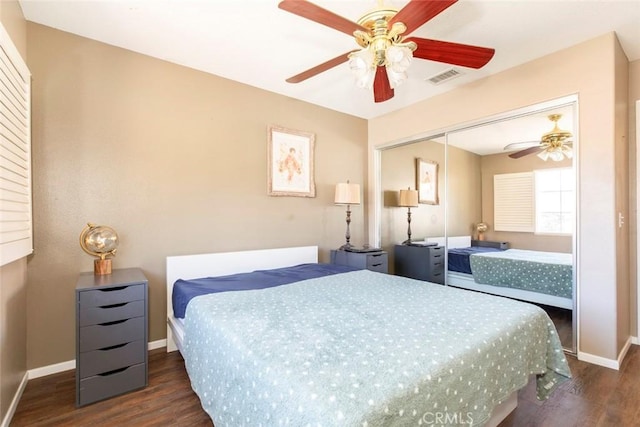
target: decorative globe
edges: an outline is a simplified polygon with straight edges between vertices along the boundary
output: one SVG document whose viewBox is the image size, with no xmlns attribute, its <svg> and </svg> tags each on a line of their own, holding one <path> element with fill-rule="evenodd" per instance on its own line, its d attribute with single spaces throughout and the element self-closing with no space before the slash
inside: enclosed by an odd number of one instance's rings
<svg viewBox="0 0 640 427">
<path fill-rule="evenodd" d="M 115 256 L 118 245 L 118 235 L 111 227 L 105 226 L 100 226 L 90 223 L 85 227 L 80 234 L 80 246 L 88 254 L 98 257 L 102 260 L 105 260 L 107 256 Z"/>
<path fill-rule="evenodd" d="M 488 229 L 488 224 L 484 223 L 485 222 L 481 222 L 476 225 L 476 229 L 479 233 L 483 233 L 487 231 Z"/>
</svg>

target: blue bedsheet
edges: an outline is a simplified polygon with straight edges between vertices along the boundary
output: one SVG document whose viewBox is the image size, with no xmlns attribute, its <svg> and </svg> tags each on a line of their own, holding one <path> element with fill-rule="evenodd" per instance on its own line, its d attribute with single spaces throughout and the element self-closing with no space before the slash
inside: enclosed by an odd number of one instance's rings
<svg viewBox="0 0 640 427">
<path fill-rule="evenodd" d="M 172 294 L 172 303 L 175 318 L 184 318 L 187 305 L 191 299 L 197 296 L 214 293 L 268 288 L 287 284 L 308 279 L 358 270 L 359 268 L 341 265 L 308 263 L 290 267 L 268 270 L 259 270 L 251 272 L 226 276 L 212 277 L 189 280 L 178 279 L 174 284 Z"/>
<path fill-rule="evenodd" d="M 448 250 L 448 267 L 449 271 L 462 272 L 460 273 L 472 274 L 470 263 L 470 255 L 478 253 L 495 252 L 502 252 L 505 250 L 489 247 L 480 247 L 475 246 L 471 247 L 455 248 Z"/>
</svg>

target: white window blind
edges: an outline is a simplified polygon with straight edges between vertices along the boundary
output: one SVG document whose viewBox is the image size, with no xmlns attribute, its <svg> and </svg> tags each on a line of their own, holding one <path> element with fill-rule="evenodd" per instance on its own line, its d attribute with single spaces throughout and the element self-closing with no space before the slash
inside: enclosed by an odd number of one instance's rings
<svg viewBox="0 0 640 427">
<path fill-rule="evenodd" d="M 535 213 L 534 204 L 535 200 L 533 172 L 524 172 L 522 173 L 500 174 L 494 175 L 494 230 L 499 231 L 526 232 L 533 232 L 535 229 Z"/>
<path fill-rule="evenodd" d="M 30 73 L 27 67 L 5 29 L 0 24 L 0 265 L 4 265 L 30 254 L 33 250 L 32 225 L 31 160 L 31 139 L 30 124 L 31 120 L 30 85 Z"/>
</svg>

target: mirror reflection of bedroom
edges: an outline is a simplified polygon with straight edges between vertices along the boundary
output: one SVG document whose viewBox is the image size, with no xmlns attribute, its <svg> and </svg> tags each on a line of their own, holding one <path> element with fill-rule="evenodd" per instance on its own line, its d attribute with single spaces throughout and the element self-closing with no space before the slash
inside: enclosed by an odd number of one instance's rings
<svg viewBox="0 0 640 427">
<path fill-rule="evenodd" d="M 487 119 L 484 123 L 474 123 L 408 144 L 392 147 L 381 152 L 381 184 L 384 192 L 381 231 L 382 246 L 390 253 L 390 270 L 397 274 L 530 302 L 542 307 L 554 322 L 565 350 L 575 352 L 576 347 L 575 284 L 574 266 L 576 216 L 575 211 L 575 155 L 577 149 L 576 102 L 568 98 Z M 427 160 L 439 164 L 437 186 L 438 204 L 419 203 L 411 209 L 411 247 L 406 247 L 408 207 L 401 207 L 398 190 L 409 187 L 422 191 L 418 174 L 419 162 Z M 433 280 L 438 277 L 433 257 L 442 252 L 442 280 Z M 425 265 L 418 269 L 416 258 L 407 256 L 416 254 Z"/>
</svg>

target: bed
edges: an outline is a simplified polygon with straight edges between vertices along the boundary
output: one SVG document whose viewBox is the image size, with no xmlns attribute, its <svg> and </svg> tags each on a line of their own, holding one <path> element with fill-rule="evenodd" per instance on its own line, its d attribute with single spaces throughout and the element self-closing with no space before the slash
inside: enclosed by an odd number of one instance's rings
<svg viewBox="0 0 640 427">
<path fill-rule="evenodd" d="M 495 425 L 516 406 L 516 391 L 527 383 L 531 374 L 537 374 L 539 398 L 546 398 L 553 389 L 570 375 L 554 326 L 544 311 L 535 306 L 511 300 L 364 270 L 353 270 L 263 289 L 223 292 L 195 297 L 188 303 L 183 321 L 174 316 L 171 298 L 175 281 L 250 272 L 257 269 L 281 268 L 317 263 L 317 246 L 167 258 L 168 326 L 168 350 L 180 348 L 194 390 L 216 425 L 339 425 L 343 426 L 414 425 L 433 423 L 436 416 L 460 424 Z"/>
<path fill-rule="evenodd" d="M 573 265 L 572 254 L 514 249 L 502 249 L 483 247 L 471 247 L 471 236 L 454 236 L 447 239 L 448 255 L 447 284 L 458 287 L 555 307 L 573 310 Z M 428 238 L 427 241 L 444 245 L 445 238 Z"/>
</svg>

